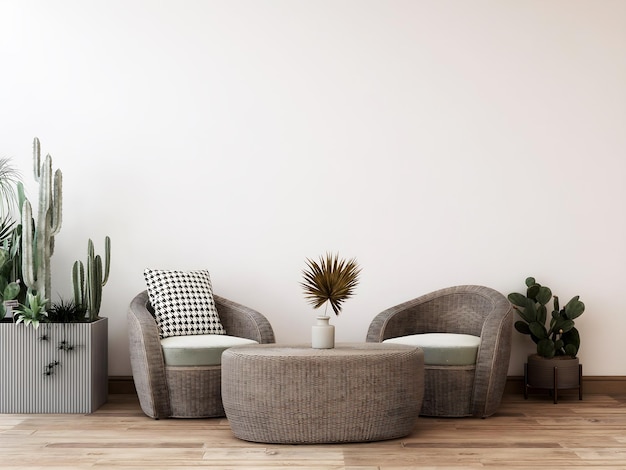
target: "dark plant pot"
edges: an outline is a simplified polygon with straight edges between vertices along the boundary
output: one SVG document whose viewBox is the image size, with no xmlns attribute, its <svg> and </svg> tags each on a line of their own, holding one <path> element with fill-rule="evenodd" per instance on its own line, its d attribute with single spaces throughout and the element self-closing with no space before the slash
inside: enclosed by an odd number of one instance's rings
<svg viewBox="0 0 626 470">
<path fill-rule="evenodd" d="M 528 361 L 525 367 L 525 398 L 527 398 L 527 393 L 529 388 L 545 389 L 550 390 L 554 397 L 554 402 L 557 403 L 558 390 L 567 389 L 579 389 L 579 399 L 582 399 L 582 367 L 579 362 L 579 358 L 573 358 L 569 356 L 558 356 L 548 359 L 533 353 L 533 355 L 528 356 Z"/>
</svg>

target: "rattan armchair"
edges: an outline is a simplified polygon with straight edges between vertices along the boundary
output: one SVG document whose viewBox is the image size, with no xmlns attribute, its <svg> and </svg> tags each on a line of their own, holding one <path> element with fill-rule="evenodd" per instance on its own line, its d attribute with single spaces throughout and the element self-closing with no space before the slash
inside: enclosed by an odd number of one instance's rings
<svg viewBox="0 0 626 470">
<path fill-rule="evenodd" d="M 156 419 L 173 417 L 188 418 L 200 418 L 225 416 L 221 398 L 221 366 L 165 366 L 158 329 L 149 300 L 147 291 L 143 291 L 132 300 L 128 313 L 128 328 L 131 366 L 135 385 L 142 410 L 148 416 Z M 228 335 L 251 339 L 261 343 L 273 343 L 275 339 L 273 330 L 268 320 L 259 312 L 214 294 L 215 304 L 222 323 Z"/>
<path fill-rule="evenodd" d="M 513 318 L 513 308 L 507 299 L 500 293 L 488 287 L 470 285 L 445 288 L 414 299 L 383 311 L 372 320 L 366 338 L 367 342 L 381 342 L 385 339 L 424 333 L 453 333 L 480 336 L 480 343 L 475 366 L 425 366 L 424 376 L 425 392 L 421 414 L 427 416 L 452 417 L 471 416 L 485 418 L 495 413 L 501 402 L 506 382 L 511 350 Z"/>
</svg>

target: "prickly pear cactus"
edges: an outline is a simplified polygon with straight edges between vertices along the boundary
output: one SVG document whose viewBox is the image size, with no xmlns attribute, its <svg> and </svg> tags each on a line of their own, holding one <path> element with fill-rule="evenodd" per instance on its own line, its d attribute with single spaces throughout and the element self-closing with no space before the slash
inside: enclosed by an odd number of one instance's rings
<svg viewBox="0 0 626 470">
<path fill-rule="evenodd" d="M 508 297 L 521 319 L 514 324 L 517 331 L 530 336 L 537 346 L 537 354 L 543 357 L 549 358 L 566 355 L 576 358 L 580 345 L 580 335 L 575 326 L 574 320 L 584 312 L 585 306 L 578 296 L 573 297 L 564 307 L 560 308 L 558 296 L 553 296 L 551 289 L 538 283 L 530 276 L 526 281 L 527 290 L 525 295 L 518 293 L 511 293 Z M 553 310 L 549 320 L 547 314 L 547 304 L 553 300 Z"/>
</svg>

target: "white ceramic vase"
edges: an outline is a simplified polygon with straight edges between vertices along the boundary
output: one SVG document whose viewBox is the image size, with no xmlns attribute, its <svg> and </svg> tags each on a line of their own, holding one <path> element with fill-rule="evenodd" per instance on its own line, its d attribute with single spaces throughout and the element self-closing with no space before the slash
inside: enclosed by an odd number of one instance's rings
<svg viewBox="0 0 626 470">
<path fill-rule="evenodd" d="M 334 325 L 329 324 L 330 316 L 318 316 L 316 324 L 312 326 L 312 348 L 317 349 L 330 349 L 334 348 L 335 338 L 335 329 Z"/>
</svg>

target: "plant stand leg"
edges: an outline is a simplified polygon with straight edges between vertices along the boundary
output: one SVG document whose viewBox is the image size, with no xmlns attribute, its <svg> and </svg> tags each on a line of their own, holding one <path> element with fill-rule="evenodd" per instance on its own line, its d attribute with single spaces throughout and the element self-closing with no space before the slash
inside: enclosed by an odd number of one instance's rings
<svg viewBox="0 0 626 470">
<path fill-rule="evenodd" d="M 524 365 L 524 399 L 528 399 L 528 365 L 526 362 Z"/>
<path fill-rule="evenodd" d="M 582 369 L 582 364 L 579 364 L 579 400 L 582 400 L 583 398 L 583 388 Z"/>
<path fill-rule="evenodd" d="M 558 402 L 558 368 L 554 366 L 554 404 L 557 404 Z"/>
</svg>

